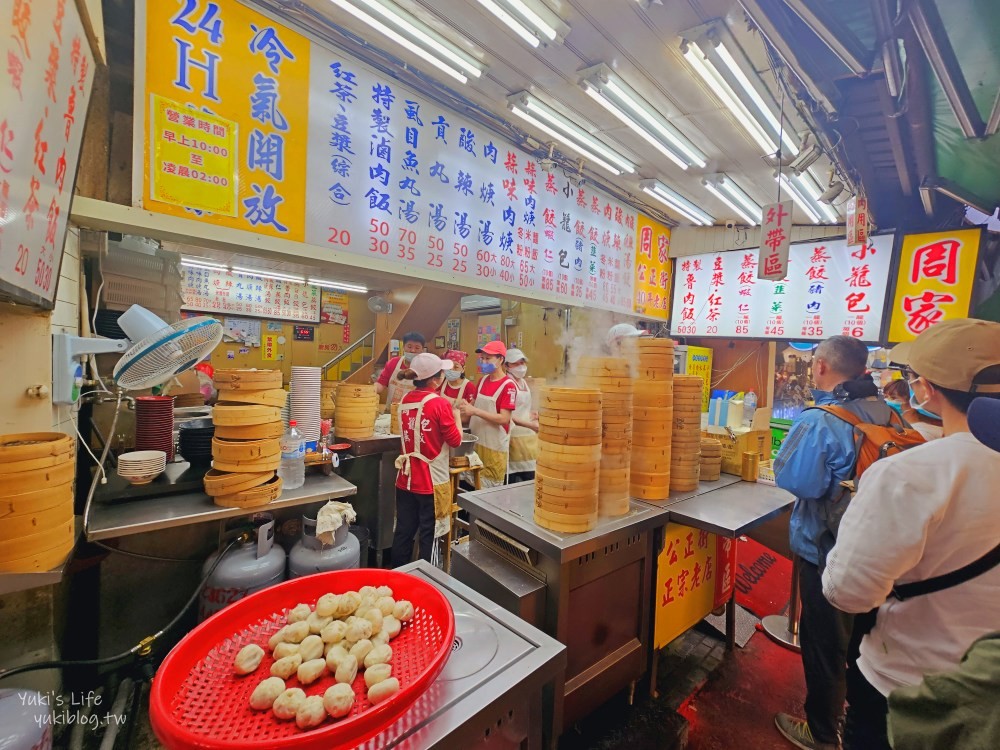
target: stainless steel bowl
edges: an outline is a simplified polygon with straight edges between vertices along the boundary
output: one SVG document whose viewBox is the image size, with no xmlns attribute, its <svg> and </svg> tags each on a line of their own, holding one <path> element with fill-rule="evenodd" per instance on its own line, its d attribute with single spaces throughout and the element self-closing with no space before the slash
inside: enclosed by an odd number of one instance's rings
<svg viewBox="0 0 1000 750">
<path fill-rule="evenodd" d="M 462 442 L 459 446 L 450 448 L 450 457 L 458 457 L 467 456 L 474 452 L 475 447 L 478 442 L 478 437 L 469 433 L 463 433 Z"/>
</svg>

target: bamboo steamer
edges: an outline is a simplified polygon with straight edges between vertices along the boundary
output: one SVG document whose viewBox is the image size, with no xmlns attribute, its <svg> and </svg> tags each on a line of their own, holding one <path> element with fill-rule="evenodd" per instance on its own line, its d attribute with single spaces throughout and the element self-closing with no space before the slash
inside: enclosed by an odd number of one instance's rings
<svg viewBox="0 0 1000 750">
<path fill-rule="evenodd" d="M 0 488 L 4 494 L 0 496 L 0 520 L 39 512 L 68 503 L 71 507 L 74 501 L 73 482 L 71 481 L 65 484 L 32 492 L 13 495 L 7 495 L 5 489 Z"/>
<path fill-rule="evenodd" d="M 206 473 L 204 480 L 206 494 L 215 497 L 235 494 L 258 486 L 270 480 L 274 475 L 274 471 L 267 471 L 251 473 L 225 473 L 214 468 Z"/>
<path fill-rule="evenodd" d="M 274 501 L 280 496 L 283 484 L 281 478 L 276 476 L 266 482 L 253 488 L 232 494 L 214 497 L 213 501 L 216 505 L 233 508 L 249 508 L 262 506 Z"/>
<path fill-rule="evenodd" d="M 282 388 L 282 374 L 280 370 L 248 369 L 222 369 L 214 371 L 213 382 L 217 389 L 222 390 L 258 391 L 263 390 L 278 389 Z"/>
<path fill-rule="evenodd" d="M 280 438 L 284 432 L 284 424 L 280 420 L 257 425 L 232 426 L 224 425 L 216 425 L 213 437 L 229 440 L 260 440 Z"/>
<path fill-rule="evenodd" d="M 539 399 L 539 405 L 538 409 L 539 413 L 546 410 L 567 414 L 571 418 L 587 418 L 599 411 L 600 407 L 600 403 L 592 400 L 580 401 L 554 401 L 542 395 Z"/>
<path fill-rule="evenodd" d="M 564 494 L 568 497 L 586 497 L 588 493 L 595 492 L 597 488 L 593 482 L 574 477 L 569 479 L 562 479 L 548 475 L 544 469 L 540 470 L 536 469 L 536 482 L 543 484 L 546 492 L 553 491 L 557 491 Z"/>
<path fill-rule="evenodd" d="M 396 435 L 401 435 L 402 431 L 400 417 L 400 403 L 394 403 L 390 405 L 390 433 Z M 455 423 L 460 424 L 460 420 Z"/>
<path fill-rule="evenodd" d="M 212 467 L 218 471 L 239 474 L 253 474 L 276 471 L 280 467 L 281 461 L 281 456 L 279 452 L 278 454 L 245 461 L 227 461 L 213 458 Z"/>
<path fill-rule="evenodd" d="M 0 481 L 0 492 L 5 496 L 20 495 L 56 487 L 72 482 L 75 477 L 76 471 L 75 462 L 64 462 L 55 466 L 43 468 L 6 475 Z"/>
<path fill-rule="evenodd" d="M 288 392 L 280 388 L 263 390 L 241 390 L 219 389 L 218 394 L 218 402 L 224 404 L 238 403 L 263 405 L 281 408 L 285 406 L 288 396 Z"/>
<path fill-rule="evenodd" d="M 39 552 L 63 546 L 74 541 L 75 522 L 71 512 L 68 520 L 64 520 L 57 524 L 37 532 L 16 538 L 6 540 L 0 547 L 0 563 L 7 562 L 30 556 Z"/>
<path fill-rule="evenodd" d="M 70 498 L 70 502 L 62 502 L 52 507 L 32 513 L 9 517 L 0 517 L 0 548 L 4 547 L 8 541 L 32 535 L 48 529 L 57 527 L 66 522 L 72 522 L 74 513 L 73 503 Z"/>
<path fill-rule="evenodd" d="M 55 467 L 67 462 L 75 461 L 75 444 L 64 453 L 17 461 L 0 462 L 0 476 Z M 4 482 L 0 478 L 0 483 Z"/>
<path fill-rule="evenodd" d="M 75 544 L 75 535 L 46 550 L 38 550 L 24 557 L 4 561 L 0 561 L 0 573 L 29 573 L 50 571 L 65 562 Z"/>
<path fill-rule="evenodd" d="M 549 410 L 539 411 L 539 425 L 557 428 L 590 430 L 602 428 L 602 421 L 600 418 L 573 418 L 568 416 L 564 413 L 555 413 Z"/>
<path fill-rule="evenodd" d="M 270 439 L 250 441 L 231 441 L 213 437 L 212 444 L 212 452 L 213 458 L 226 462 L 247 462 L 272 457 L 280 454 L 280 439 Z"/>
<path fill-rule="evenodd" d="M 582 521 L 575 523 L 567 521 L 559 520 L 560 514 L 550 513 L 536 507 L 534 514 L 534 519 L 537 524 L 552 531 L 563 533 L 583 533 L 591 530 L 596 526 L 597 518 L 596 512 L 591 516 L 585 516 Z"/>
<path fill-rule="evenodd" d="M 61 432 L 40 432 L 36 433 L 21 433 L 9 434 L 0 436 L 0 463 L 19 462 L 44 458 L 50 456 L 59 456 L 71 452 L 75 449 L 75 441 L 73 437 Z"/>
<path fill-rule="evenodd" d="M 276 422 L 280 422 L 281 418 L 280 409 L 271 406 L 249 405 L 236 405 L 232 406 L 215 406 L 212 411 L 213 423 L 218 426 L 250 426 Z"/>
<path fill-rule="evenodd" d="M 595 464 L 594 469 L 586 469 L 566 468 L 565 465 L 559 466 L 554 466 L 547 463 L 536 463 L 536 472 L 541 471 L 547 476 L 561 480 L 576 480 L 588 482 L 595 482 L 599 481 L 599 466 Z"/>
<path fill-rule="evenodd" d="M 584 356 L 579 359 L 576 370 L 579 372 L 588 371 L 606 371 L 612 373 L 628 373 L 628 363 L 624 358 L 616 357 L 608 357 Z"/>
<path fill-rule="evenodd" d="M 340 382 L 336 384 L 336 389 L 337 397 L 345 396 L 351 398 L 371 396 L 378 397 L 374 384 L 360 384 Z"/>
<path fill-rule="evenodd" d="M 544 439 L 550 442 L 569 444 L 563 442 L 563 438 L 579 438 L 593 441 L 595 443 L 600 443 L 602 431 L 600 423 L 598 419 L 595 426 L 586 428 L 552 427 L 542 424 L 539 425 L 539 433 L 540 439 Z M 543 433 L 549 436 L 542 438 Z"/>
<path fill-rule="evenodd" d="M 334 413 L 334 430 L 337 435 L 354 439 L 362 439 L 370 437 L 374 434 L 374 427 L 380 405 L 378 396 L 373 385 L 361 384 L 339 383 L 336 392 L 336 407 Z M 398 423 L 398 405 L 397 407 L 396 418 Z"/>
</svg>

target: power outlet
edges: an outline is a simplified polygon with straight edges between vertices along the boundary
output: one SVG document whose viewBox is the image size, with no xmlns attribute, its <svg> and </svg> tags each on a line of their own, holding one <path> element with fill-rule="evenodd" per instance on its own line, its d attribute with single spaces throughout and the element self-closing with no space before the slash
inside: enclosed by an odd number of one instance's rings
<svg viewBox="0 0 1000 750">
<path fill-rule="evenodd" d="M 511 316 L 504 319 L 504 325 L 508 327 L 512 327 L 517 325 L 517 319 L 515 316 Z"/>
</svg>

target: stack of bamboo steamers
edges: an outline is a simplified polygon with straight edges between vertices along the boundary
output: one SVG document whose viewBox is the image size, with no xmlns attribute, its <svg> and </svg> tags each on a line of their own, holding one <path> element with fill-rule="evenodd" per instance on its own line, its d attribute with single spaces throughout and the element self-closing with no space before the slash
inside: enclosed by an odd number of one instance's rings
<svg viewBox="0 0 1000 750">
<path fill-rule="evenodd" d="M 676 491 L 691 491 L 697 489 L 700 475 L 701 453 L 701 416 L 703 381 L 699 376 L 685 375 L 677 375 L 674 379 L 673 411 L 674 415 L 671 448 L 670 489 Z"/>
<path fill-rule="evenodd" d="M 213 469 L 205 475 L 205 490 L 218 506 L 248 508 L 265 505 L 281 496 L 282 482 L 275 474 L 281 463 L 280 441 L 284 428 L 280 413 L 288 394 L 282 387 L 282 376 L 279 370 L 257 370 L 232 369 L 215 371 L 214 383 L 218 391 L 218 404 L 213 408 L 214 436 L 212 444 Z"/>
<path fill-rule="evenodd" d="M 602 442 L 602 393 L 597 388 L 576 388 L 547 387 L 540 389 L 538 449 L 536 468 L 534 519 L 540 526 L 562 533 L 589 532 L 596 524 L 598 516 Z"/>
<path fill-rule="evenodd" d="M 335 433 L 337 437 L 352 439 L 365 439 L 373 436 L 379 405 L 379 399 L 373 384 L 355 384 L 341 382 L 336 388 L 336 407 L 334 413 Z"/>
<path fill-rule="evenodd" d="M 620 516 L 628 513 L 630 505 L 630 453 L 632 449 L 633 383 L 626 359 L 611 357 L 582 357 L 576 369 L 579 385 L 584 388 L 600 390 L 602 398 L 602 411 L 601 420 L 602 432 L 598 508 L 600 516 Z"/>
<path fill-rule="evenodd" d="M 672 340 L 659 338 L 639 338 L 626 341 L 634 362 L 634 378 L 632 445 L 630 486 L 632 496 L 647 500 L 667 500 L 671 488 L 672 454 L 671 438 L 674 412 L 674 344 Z"/>
</svg>

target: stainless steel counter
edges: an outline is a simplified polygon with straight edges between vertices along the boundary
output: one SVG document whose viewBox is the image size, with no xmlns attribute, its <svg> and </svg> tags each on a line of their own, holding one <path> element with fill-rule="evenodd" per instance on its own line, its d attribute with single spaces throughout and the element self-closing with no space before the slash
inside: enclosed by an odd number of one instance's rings
<svg viewBox="0 0 1000 750">
<path fill-rule="evenodd" d="M 777 487 L 753 482 L 738 482 L 707 493 L 697 495 L 668 506 L 670 521 L 732 538 L 738 537 L 755 526 L 779 514 L 793 505 L 795 499 L 793 495 Z"/>
<path fill-rule="evenodd" d="M 261 511 L 268 511 L 356 495 L 357 488 L 339 475 L 306 474 L 305 484 L 300 488 L 283 492 L 279 499 L 264 506 L 246 509 L 221 507 L 214 504 L 211 497 L 203 493 L 188 493 L 115 504 L 91 503 L 88 527 L 85 531 L 87 541 L 104 540 L 152 531 L 248 515 Z"/>
<path fill-rule="evenodd" d="M 662 501 L 644 500 L 638 501 L 656 507 L 667 507 L 697 496 L 703 495 L 734 484 L 741 482 L 740 477 L 726 474 L 722 474 L 719 480 L 711 481 L 700 481 L 697 489 L 689 491 L 679 492 L 671 491 L 669 497 Z"/>
<path fill-rule="evenodd" d="M 666 523 L 668 508 L 632 500 L 628 514 L 613 518 L 601 517 L 593 530 L 581 533 L 565 534 L 548 530 L 536 524 L 533 518 L 534 500 L 534 482 L 525 482 L 516 484 L 460 494 L 458 504 L 475 518 L 481 519 L 530 546 L 545 556 L 562 563 L 578 558 L 605 546 L 609 535 L 626 532 L 637 534 Z M 530 544 L 524 537 L 530 537 Z"/>
</svg>

